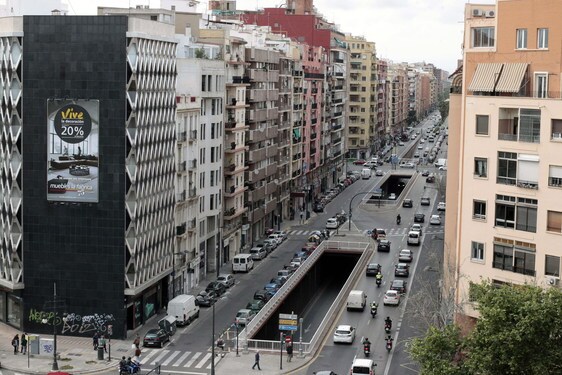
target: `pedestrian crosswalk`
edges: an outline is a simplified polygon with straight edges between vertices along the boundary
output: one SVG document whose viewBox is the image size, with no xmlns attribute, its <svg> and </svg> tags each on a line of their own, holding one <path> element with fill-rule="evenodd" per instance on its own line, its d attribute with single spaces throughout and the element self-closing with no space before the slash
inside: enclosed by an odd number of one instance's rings
<svg viewBox="0 0 562 375">
<path fill-rule="evenodd" d="M 177 350 L 155 349 L 145 349 L 143 352 L 140 363 L 149 368 L 159 364 L 164 368 L 173 368 L 177 369 L 181 368 L 202 369 L 211 369 L 211 360 L 212 354 L 209 352 L 196 352 Z M 215 364 L 218 362 L 215 359 Z"/>
<path fill-rule="evenodd" d="M 395 228 L 386 229 L 387 236 L 400 236 L 405 235 L 409 231 L 409 227 L 401 227 Z M 424 228 L 424 233 L 430 233 L 434 234 L 443 233 L 443 225 L 432 225 Z M 295 236 L 309 236 L 314 230 L 292 230 L 288 232 L 288 235 Z M 366 236 L 370 236 L 372 230 L 362 230 L 363 234 Z M 330 231 L 330 236 L 332 236 L 336 231 Z"/>
</svg>

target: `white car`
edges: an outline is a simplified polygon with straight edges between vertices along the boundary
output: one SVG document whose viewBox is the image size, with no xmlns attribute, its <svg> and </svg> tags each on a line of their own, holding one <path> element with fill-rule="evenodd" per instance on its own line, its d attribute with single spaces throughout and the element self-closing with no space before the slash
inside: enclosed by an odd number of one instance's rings
<svg viewBox="0 0 562 375">
<path fill-rule="evenodd" d="M 273 234 L 277 235 L 279 237 L 284 241 L 288 238 L 287 232 L 283 231 L 275 231 Z"/>
<path fill-rule="evenodd" d="M 411 231 L 416 231 L 420 233 L 421 236 L 422 232 L 422 228 L 421 224 L 413 224 L 411 228 Z"/>
<path fill-rule="evenodd" d="M 329 218 L 326 223 L 326 229 L 337 229 L 338 227 L 338 220 L 335 218 Z"/>
<path fill-rule="evenodd" d="M 388 199 L 391 200 L 396 200 L 397 198 L 395 193 L 391 193 L 390 195 L 389 193 Z"/>
<path fill-rule="evenodd" d="M 400 168 L 415 168 L 415 165 L 413 163 L 409 162 L 405 162 L 400 164 Z"/>
<path fill-rule="evenodd" d="M 438 211 L 444 211 L 446 210 L 446 206 L 445 202 L 439 202 L 437 208 Z"/>
<path fill-rule="evenodd" d="M 235 284 L 235 280 L 232 274 L 220 274 L 217 279 L 217 283 L 218 282 L 226 286 L 227 288 L 232 286 Z"/>
<path fill-rule="evenodd" d="M 411 250 L 407 249 L 402 249 L 399 254 L 399 262 L 412 262 L 413 258 L 413 253 Z"/>
<path fill-rule="evenodd" d="M 404 146 L 404 142 L 401 141 L 397 144 L 400 146 Z"/>
<path fill-rule="evenodd" d="M 440 225 L 441 223 L 441 219 L 439 215 L 432 215 L 430 219 L 429 223 L 433 225 Z"/>
<path fill-rule="evenodd" d="M 235 319 L 236 323 L 241 325 L 245 325 L 252 320 L 256 313 L 249 309 L 242 309 L 238 311 L 238 312 Z"/>
<path fill-rule="evenodd" d="M 439 170 L 443 171 L 447 171 L 447 166 L 441 166 L 440 165 Z"/>
<path fill-rule="evenodd" d="M 394 305 L 398 306 L 400 303 L 400 293 L 394 290 L 390 290 L 385 293 L 383 300 L 383 304 L 386 305 Z"/>
<path fill-rule="evenodd" d="M 271 240 L 276 242 L 277 246 L 281 244 L 283 240 L 281 237 L 276 234 L 270 234 L 267 239 L 270 240 Z"/>
<path fill-rule="evenodd" d="M 336 343 L 343 343 L 352 344 L 355 338 L 355 328 L 349 325 L 339 325 L 336 329 L 336 330 L 333 336 L 333 342 Z"/>
</svg>

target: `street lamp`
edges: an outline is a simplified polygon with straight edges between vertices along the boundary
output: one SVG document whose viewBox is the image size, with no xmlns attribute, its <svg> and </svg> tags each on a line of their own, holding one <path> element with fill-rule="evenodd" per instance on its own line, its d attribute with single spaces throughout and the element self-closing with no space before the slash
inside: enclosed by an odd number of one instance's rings
<svg viewBox="0 0 562 375">
<path fill-rule="evenodd" d="M 215 375 L 215 303 L 213 303 L 212 306 L 212 339 L 211 346 L 212 348 L 211 375 Z"/>
<path fill-rule="evenodd" d="M 58 315 L 57 297 L 56 288 L 56 281 L 53 284 L 53 300 L 46 303 L 53 303 L 53 309 L 52 307 L 53 313 L 53 358 L 52 371 L 58 371 L 57 352 L 57 332 L 56 327 Z M 43 324 L 47 324 L 49 320 L 45 318 L 41 320 Z M 67 320 L 64 316 L 62 320 Z"/>
</svg>

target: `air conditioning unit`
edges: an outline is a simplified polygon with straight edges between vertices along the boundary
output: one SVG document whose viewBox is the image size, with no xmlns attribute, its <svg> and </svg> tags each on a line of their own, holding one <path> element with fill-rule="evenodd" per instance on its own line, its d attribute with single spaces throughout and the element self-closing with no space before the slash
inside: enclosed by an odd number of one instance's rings
<svg viewBox="0 0 562 375">
<path fill-rule="evenodd" d="M 485 17 L 486 16 L 487 18 L 491 18 L 495 17 L 495 11 L 493 10 L 489 10 L 491 11 L 486 11 Z"/>
<path fill-rule="evenodd" d="M 473 9 L 472 16 L 475 17 L 483 17 L 485 12 L 480 9 Z"/>
<path fill-rule="evenodd" d="M 560 279 L 559 277 L 553 276 L 546 276 L 546 284 L 551 286 L 555 286 L 559 285 Z"/>
</svg>

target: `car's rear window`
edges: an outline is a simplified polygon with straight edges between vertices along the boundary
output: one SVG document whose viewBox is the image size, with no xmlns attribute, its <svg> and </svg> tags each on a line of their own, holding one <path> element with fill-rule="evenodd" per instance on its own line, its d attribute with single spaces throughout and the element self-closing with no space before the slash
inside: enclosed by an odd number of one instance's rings
<svg viewBox="0 0 562 375">
<path fill-rule="evenodd" d="M 354 366 L 352 370 L 352 373 L 355 374 L 370 374 L 370 370 L 368 367 L 358 366 Z"/>
</svg>

